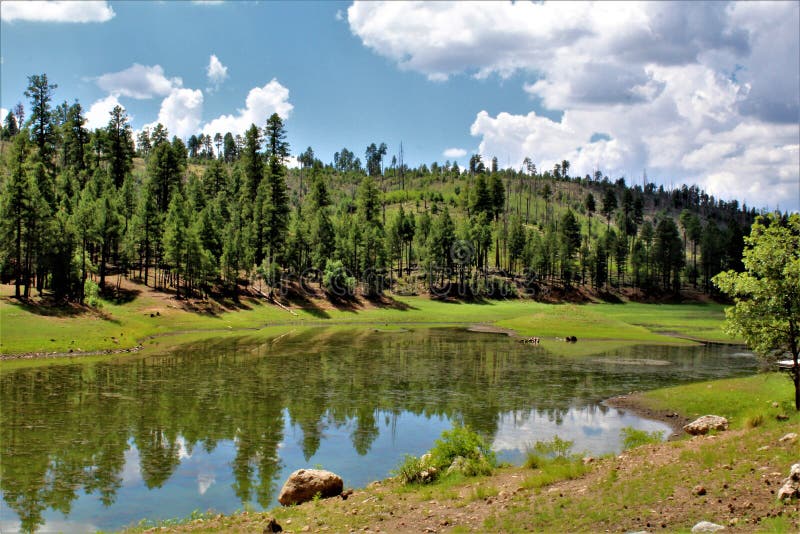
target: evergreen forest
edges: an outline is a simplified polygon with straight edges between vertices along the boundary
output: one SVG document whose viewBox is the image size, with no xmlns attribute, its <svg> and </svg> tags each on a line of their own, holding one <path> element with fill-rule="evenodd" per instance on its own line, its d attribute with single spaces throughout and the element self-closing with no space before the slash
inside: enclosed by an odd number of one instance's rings
<svg viewBox="0 0 800 534">
<path fill-rule="evenodd" d="M 2 191 L 0 273 L 3 283 L 14 283 L 16 298 L 30 298 L 33 289 L 52 295 L 59 302 L 92 303 L 100 293 L 113 296 L 125 278 L 186 298 L 233 297 L 253 290 L 270 299 L 313 287 L 336 299 L 375 298 L 389 292 L 459 298 L 566 298 L 579 293 L 609 296 L 624 294 L 633 298 L 673 298 L 685 293 L 715 292 L 711 277 L 727 269 L 741 270 L 743 239 L 759 212 L 735 200 L 716 199 L 692 184 L 667 189 L 643 178 L 609 177 L 600 170 L 582 176 L 574 174 L 567 159 L 548 169 L 537 167 L 534 153 L 517 169 L 499 167 L 497 159 L 472 155 L 463 169 L 454 161 L 407 166 L 402 144 L 391 149 L 379 139 L 363 149 L 342 147 L 328 163 L 319 159 L 310 146 L 292 158 L 284 120 L 275 113 L 241 135 L 230 132 L 198 133 L 185 140 L 171 135 L 161 124 L 135 134 L 124 108 L 113 108 L 106 127 L 89 132 L 81 103 L 58 102 L 57 87 L 45 74 L 29 76 L 25 99 L 3 119 L 0 187 Z"/>
</svg>

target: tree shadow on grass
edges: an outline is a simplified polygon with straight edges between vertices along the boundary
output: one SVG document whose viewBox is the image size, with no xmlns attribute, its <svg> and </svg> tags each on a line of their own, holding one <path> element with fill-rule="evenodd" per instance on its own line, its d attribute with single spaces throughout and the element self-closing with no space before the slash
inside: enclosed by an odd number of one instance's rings
<svg viewBox="0 0 800 534">
<path fill-rule="evenodd" d="M 288 303 L 296 307 L 301 309 L 316 318 L 325 319 L 330 318 L 330 314 L 308 297 L 301 293 L 294 293 L 287 298 Z"/>
<path fill-rule="evenodd" d="M 93 309 L 85 305 L 63 301 L 59 302 L 51 297 L 47 296 L 39 299 L 29 299 L 10 297 L 3 299 L 11 305 L 20 308 L 25 311 L 36 315 L 48 317 L 76 317 L 81 315 L 94 313 Z"/>
<path fill-rule="evenodd" d="M 396 300 L 391 296 L 383 294 L 370 297 L 365 297 L 365 299 L 377 308 L 384 309 L 391 309 L 401 311 L 417 310 L 417 308 L 407 303 Z"/>
<path fill-rule="evenodd" d="M 597 292 L 597 296 L 603 303 L 610 304 L 624 304 L 624 301 L 617 295 L 607 291 Z"/>
<path fill-rule="evenodd" d="M 137 289 L 115 288 L 115 289 L 103 292 L 102 295 L 103 299 L 117 305 L 127 304 L 135 300 L 141 294 L 141 290 Z"/>
</svg>

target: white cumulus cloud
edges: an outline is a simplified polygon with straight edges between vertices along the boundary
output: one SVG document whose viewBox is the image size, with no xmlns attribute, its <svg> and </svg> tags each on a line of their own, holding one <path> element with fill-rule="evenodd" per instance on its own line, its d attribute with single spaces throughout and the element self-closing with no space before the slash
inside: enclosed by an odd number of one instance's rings
<svg viewBox="0 0 800 534">
<path fill-rule="evenodd" d="M 800 160 L 798 156 L 800 111 L 800 4 L 793 2 L 686 3 L 679 6 L 661 2 L 586 3 L 570 2 L 356 2 L 346 11 L 351 31 L 372 51 L 395 62 L 400 69 L 417 72 L 439 83 L 457 75 L 509 78 L 513 73 L 528 79 L 521 88 L 545 108 L 562 112 L 560 120 L 553 120 L 540 113 L 478 113 L 469 131 L 479 139 L 479 152 L 488 159 L 495 155 L 517 167 L 527 155 L 544 171 L 565 158 L 571 162 L 570 175 L 591 173 L 598 168 L 610 176 L 627 176 L 629 183 L 638 181 L 645 169 L 651 180 L 666 184 L 694 183 L 721 197 L 745 199 L 750 205 L 774 207 L 778 199 L 786 209 L 799 209 Z"/>
<path fill-rule="evenodd" d="M 237 110 L 236 114 L 228 114 L 222 115 L 208 122 L 202 129 L 203 133 L 213 135 L 218 132 L 224 134 L 228 132 L 242 134 L 253 124 L 263 127 L 268 117 L 274 113 L 278 113 L 283 119 L 288 118 L 294 106 L 289 102 L 289 89 L 283 86 L 277 79 L 273 79 L 262 87 L 257 87 L 250 90 L 246 98 L 245 107 Z"/>
<path fill-rule="evenodd" d="M 71 1 L 4 1 L 0 7 L 0 18 L 6 22 L 25 21 L 29 22 L 80 23 L 105 22 L 116 16 L 114 10 L 104 1 Z"/>
<path fill-rule="evenodd" d="M 207 78 L 214 90 L 217 90 L 222 83 L 228 78 L 227 67 L 223 65 L 216 55 L 212 54 L 209 59 L 209 63 L 206 69 Z"/>
<path fill-rule="evenodd" d="M 459 158 L 464 157 L 468 152 L 464 149 L 460 148 L 453 147 L 455 148 L 448 148 L 443 151 L 443 156 L 447 158 Z"/>
<path fill-rule="evenodd" d="M 110 113 L 116 105 L 124 108 L 115 95 L 110 95 L 94 102 L 85 113 L 86 121 L 86 129 L 93 130 L 100 128 L 104 128 L 108 125 L 110 118 Z"/>
<path fill-rule="evenodd" d="M 124 96 L 136 99 L 147 99 L 159 96 L 165 96 L 170 94 L 174 88 L 182 87 L 182 78 L 167 78 L 161 65 L 147 66 L 134 63 L 130 68 L 117 72 L 104 74 L 98 77 L 96 81 L 100 88 L 112 94 L 119 96 Z"/>
<path fill-rule="evenodd" d="M 184 139 L 192 135 L 200 132 L 204 99 L 202 91 L 185 88 L 176 88 L 162 101 L 157 120 L 144 126 L 153 129 L 158 122 L 166 127 L 170 135 L 176 135 Z"/>
</svg>

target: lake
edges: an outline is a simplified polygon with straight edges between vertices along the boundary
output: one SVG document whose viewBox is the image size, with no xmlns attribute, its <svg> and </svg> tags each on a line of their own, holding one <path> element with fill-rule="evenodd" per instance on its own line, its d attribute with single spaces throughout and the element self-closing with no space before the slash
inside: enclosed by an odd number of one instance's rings
<svg viewBox="0 0 800 534">
<path fill-rule="evenodd" d="M 348 487 L 359 487 L 388 476 L 405 454 L 420 455 L 430 448 L 441 432 L 459 422 L 488 436 L 501 461 L 521 463 L 527 445 L 556 436 L 574 441 L 574 450 L 597 455 L 621 450 L 620 429 L 668 430 L 666 425 L 600 404 L 614 395 L 692 381 L 751 374 L 757 369 L 756 359 L 738 347 L 717 345 L 691 347 L 639 346 L 575 358 L 551 355 L 541 346 L 523 345 L 506 336 L 448 328 L 415 328 L 405 331 L 377 331 L 369 329 L 305 328 L 272 338 L 240 337 L 189 344 L 164 354 L 127 356 L 98 362 L 51 364 L 3 372 L 0 379 L 0 530 L 82 531 L 119 529 L 143 519 L 168 519 L 210 509 L 226 513 L 245 508 L 260 509 L 276 506 L 281 484 L 292 471 L 304 467 L 322 467 L 340 474 Z"/>
</svg>

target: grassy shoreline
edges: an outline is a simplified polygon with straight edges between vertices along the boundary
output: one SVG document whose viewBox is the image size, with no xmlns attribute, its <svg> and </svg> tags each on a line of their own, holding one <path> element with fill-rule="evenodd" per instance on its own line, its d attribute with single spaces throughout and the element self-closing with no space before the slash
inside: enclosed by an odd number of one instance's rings
<svg viewBox="0 0 800 534">
<path fill-rule="evenodd" d="M 800 414 L 791 409 L 791 383 L 777 372 L 741 378 L 711 381 L 660 389 L 631 396 L 633 406 L 646 410 L 673 410 L 686 419 L 705 412 L 729 416 L 731 428 L 726 432 L 639 447 L 594 461 L 576 478 L 566 475 L 541 485 L 542 474 L 536 469 L 504 466 L 489 476 L 470 478 L 456 477 L 431 485 L 402 486 L 396 479 L 387 479 L 357 490 L 346 502 L 335 498 L 261 512 L 246 511 L 227 515 L 208 512 L 188 518 L 157 523 L 143 522 L 125 532 L 261 532 L 269 519 L 274 517 L 286 532 L 343 532 L 355 530 L 465 532 L 481 531 L 504 532 L 574 532 L 656 530 L 668 532 L 688 532 L 698 521 L 707 520 L 741 531 L 796 532 L 800 525 L 800 505 L 797 500 L 785 504 L 776 500 L 775 493 L 791 464 L 797 462 L 798 441 L 779 441 L 782 436 L 799 428 Z M 787 415 L 789 420 L 778 420 L 777 414 Z M 696 487 L 703 486 L 702 496 L 697 494 Z"/>
<path fill-rule="evenodd" d="M 425 297 L 397 297 L 385 303 L 359 302 L 342 306 L 321 307 L 317 301 L 303 307 L 292 307 L 290 311 L 257 299 L 244 299 L 237 304 L 211 311 L 183 310 L 185 304 L 166 295 L 140 288 L 137 296 L 126 303 L 103 302 L 101 310 L 56 309 L 26 304 L 10 297 L 12 286 L 0 286 L 0 360 L 22 357 L 32 359 L 59 356 L 74 358 L 129 351 L 138 347 L 150 350 L 178 340 L 182 337 L 193 338 L 267 331 L 305 326 L 339 326 L 390 327 L 398 325 L 489 325 L 513 331 L 522 336 L 539 336 L 548 350 L 567 356 L 576 356 L 627 345 L 644 343 L 689 345 L 694 341 L 737 343 L 723 333 L 724 306 L 716 304 L 549 304 L 523 299 L 467 303 L 432 300 Z M 559 341 L 569 335 L 578 336 L 579 343 L 570 345 Z"/>
</svg>

